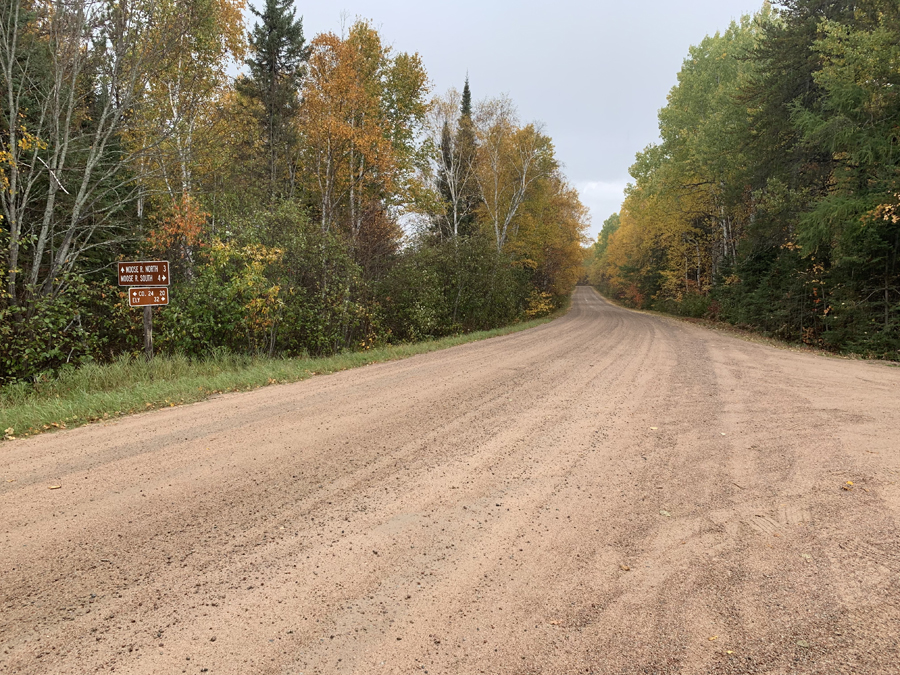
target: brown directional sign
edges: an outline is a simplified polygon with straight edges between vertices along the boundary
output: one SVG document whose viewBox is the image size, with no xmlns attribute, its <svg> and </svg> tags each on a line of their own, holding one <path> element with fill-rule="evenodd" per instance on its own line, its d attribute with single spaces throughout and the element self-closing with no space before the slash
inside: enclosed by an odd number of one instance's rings
<svg viewBox="0 0 900 675">
<path fill-rule="evenodd" d="M 118 262 L 118 286 L 170 286 L 169 261 L 138 261 L 136 262 Z"/>
<path fill-rule="evenodd" d="M 131 287 L 128 293 L 130 307 L 153 306 L 160 306 L 168 304 L 168 288 L 164 287 Z"/>
</svg>

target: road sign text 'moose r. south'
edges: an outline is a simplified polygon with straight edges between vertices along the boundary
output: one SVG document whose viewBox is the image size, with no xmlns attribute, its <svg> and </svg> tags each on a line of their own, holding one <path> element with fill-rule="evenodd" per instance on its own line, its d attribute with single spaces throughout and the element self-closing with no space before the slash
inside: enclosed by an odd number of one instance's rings
<svg viewBox="0 0 900 675">
<path fill-rule="evenodd" d="M 148 261 L 146 262 L 127 262 L 118 264 L 118 284 L 124 286 L 166 286 L 170 285 L 169 266 L 168 261 Z"/>
</svg>

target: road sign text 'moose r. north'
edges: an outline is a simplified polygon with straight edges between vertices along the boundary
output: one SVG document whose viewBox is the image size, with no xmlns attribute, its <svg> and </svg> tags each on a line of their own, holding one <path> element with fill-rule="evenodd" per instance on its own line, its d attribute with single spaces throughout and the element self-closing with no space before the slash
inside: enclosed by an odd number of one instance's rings
<svg viewBox="0 0 900 675">
<path fill-rule="evenodd" d="M 166 286 L 170 284 L 169 265 L 168 261 L 150 261 L 148 262 L 127 262 L 118 264 L 118 285 L 127 286 Z"/>
</svg>

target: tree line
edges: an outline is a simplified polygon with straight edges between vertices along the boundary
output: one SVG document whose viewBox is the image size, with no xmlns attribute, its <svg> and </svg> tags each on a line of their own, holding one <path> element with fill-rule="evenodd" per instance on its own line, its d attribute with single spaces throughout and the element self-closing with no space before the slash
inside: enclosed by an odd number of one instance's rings
<svg viewBox="0 0 900 675">
<path fill-rule="evenodd" d="M 659 114 L 660 141 L 638 154 L 621 211 L 608 219 L 591 251 L 588 265 L 590 280 L 611 295 L 635 307 L 653 307 L 690 316 L 718 318 L 758 329 L 776 337 L 822 347 L 897 359 L 900 355 L 900 74 L 900 4 L 886 0 L 782 0 L 691 47 L 666 104 Z"/>
<path fill-rule="evenodd" d="M 420 56 L 391 49 L 368 20 L 358 20 L 340 33 L 320 33 L 308 42 L 291 0 L 266 0 L 253 9 L 254 28 L 245 30 L 243 0 L 10 0 L 0 10 L 0 382 L 38 377 L 70 364 L 113 359 L 139 349 L 140 318 L 114 283 L 117 260 L 168 259 L 174 274 L 169 306 L 154 314 L 158 350 L 198 357 L 219 351 L 275 356 L 317 355 L 486 328 L 549 313 L 567 296 L 580 274 L 582 239 L 588 216 L 562 172 L 550 138 L 540 124 L 523 122 L 506 96 L 473 102 L 469 85 L 434 97 Z M 243 75 L 230 77 L 234 64 L 244 64 Z"/>
</svg>

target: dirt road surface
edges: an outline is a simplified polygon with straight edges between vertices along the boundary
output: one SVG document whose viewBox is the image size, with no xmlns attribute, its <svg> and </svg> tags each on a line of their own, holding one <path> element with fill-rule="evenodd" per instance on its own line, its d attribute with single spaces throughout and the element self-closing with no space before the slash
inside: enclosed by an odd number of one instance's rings
<svg viewBox="0 0 900 675">
<path fill-rule="evenodd" d="M 404 360 L 0 445 L 0 673 L 468 674 L 583 673 L 900 673 L 900 367 L 779 350 L 681 322 L 614 308 L 588 288 L 579 288 L 568 316 L 536 329 Z"/>
</svg>

